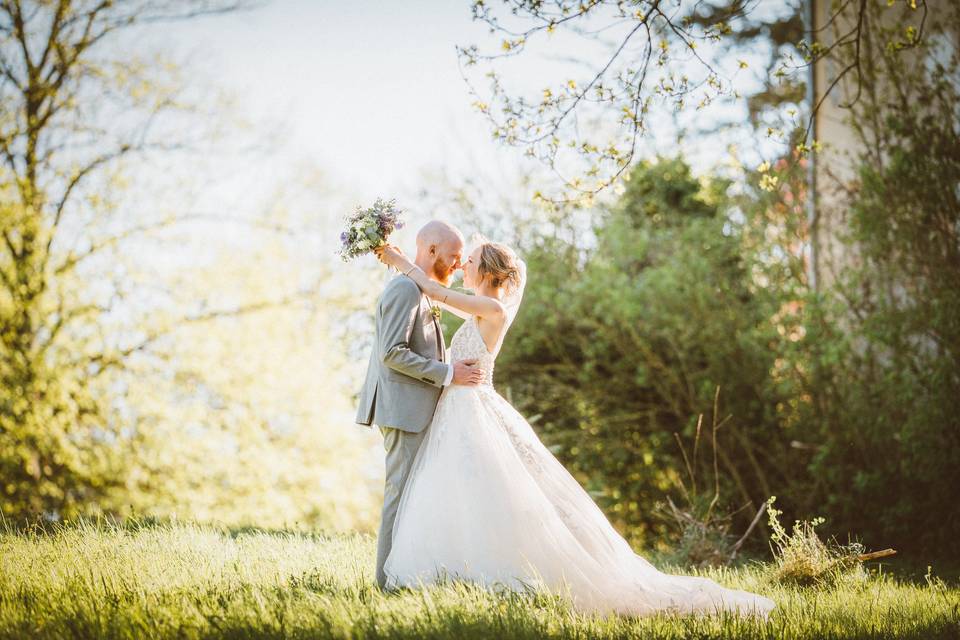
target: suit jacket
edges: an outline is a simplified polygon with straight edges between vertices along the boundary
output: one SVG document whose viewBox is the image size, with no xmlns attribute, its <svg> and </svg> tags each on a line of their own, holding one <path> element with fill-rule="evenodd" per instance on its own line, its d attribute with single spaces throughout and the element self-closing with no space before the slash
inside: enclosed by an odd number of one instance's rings
<svg viewBox="0 0 960 640">
<path fill-rule="evenodd" d="M 399 275 L 388 282 L 378 301 L 375 318 L 375 339 L 363 388 L 360 395 L 356 423 L 369 426 L 373 424 L 391 427 L 414 433 L 422 431 L 431 421 L 450 366 L 445 363 L 446 352 L 439 320 L 433 315 L 428 300 L 413 280 L 403 275 Z"/>
</svg>

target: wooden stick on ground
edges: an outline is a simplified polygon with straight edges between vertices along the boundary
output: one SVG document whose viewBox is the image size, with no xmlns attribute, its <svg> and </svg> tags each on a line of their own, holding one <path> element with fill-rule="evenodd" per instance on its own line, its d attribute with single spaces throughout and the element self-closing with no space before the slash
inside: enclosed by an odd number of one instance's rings
<svg viewBox="0 0 960 640">
<path fill-rule="evenodd" d="M 762 515 L 766 511 L 767 505 L 765 501 L 758 511 L 753 520 L 743 535 L 735 544 L 732 550 L 731 556 L 731 560 L 734 558 L 745 541 L 759 521 Z"/>
</svg>

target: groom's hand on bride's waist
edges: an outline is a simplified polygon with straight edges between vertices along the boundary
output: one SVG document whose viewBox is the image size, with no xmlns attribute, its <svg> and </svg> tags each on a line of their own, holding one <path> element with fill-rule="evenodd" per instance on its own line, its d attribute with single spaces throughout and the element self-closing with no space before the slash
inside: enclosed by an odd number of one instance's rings
<svg viewBox="0 0 960 640">
<path fill-rule="evenodd" d="M 476 359 L 459 360 L 453 364 L 454 369 L 453 384 L 466 385 L 477 385 L 483 381 L 484 371 L 478 367 Z"/>
</svg>

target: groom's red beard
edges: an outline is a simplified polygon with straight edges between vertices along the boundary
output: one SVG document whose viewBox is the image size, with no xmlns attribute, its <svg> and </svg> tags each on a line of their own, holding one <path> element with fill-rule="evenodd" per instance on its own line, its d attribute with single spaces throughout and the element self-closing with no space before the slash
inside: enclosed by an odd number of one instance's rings
<svg viewBox="0 0 960 640">
<path fill-rule="evenodd" d="M 445 286 L 449 286 L 452 282 L 455 271 L 452 266 L 439 259 L 434 262 L 432 269 L 432 276 L 436 281 Z"/>
</svg>

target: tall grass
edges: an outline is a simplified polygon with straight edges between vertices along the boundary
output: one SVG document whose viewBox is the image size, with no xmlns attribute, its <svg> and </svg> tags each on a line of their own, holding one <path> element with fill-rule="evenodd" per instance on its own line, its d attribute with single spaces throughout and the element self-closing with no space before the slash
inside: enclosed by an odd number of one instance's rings
<svg viewBox="0 0 960 640">
<path fill-rule="evenodd" d="M 542 638 L 924 638 L 959 637 L 960 591 L 936 580 L 914 585 L 883 574 L 853 586 L 809 588 L 778 586 L 766 581 L 770 572 L 760 567 L 699 572 L 729 586 L 759 591 L 779 604 L 768 622 L 726 616 L 590 617 L 574 613 L 563 600 L 539 595 L 497 595 L 467 584 L 450 583 L 423 590 L 384 594 L 373 583 L 374 539 L 359 535 L 332 536 L 250 530 L 238 532 L 188 524 L 120 524 L 80 522 L 48 531 L 0 531 L 0 638 Z"/>
</svg>

